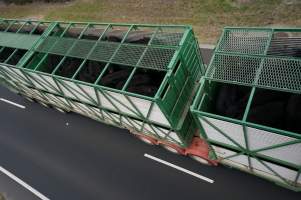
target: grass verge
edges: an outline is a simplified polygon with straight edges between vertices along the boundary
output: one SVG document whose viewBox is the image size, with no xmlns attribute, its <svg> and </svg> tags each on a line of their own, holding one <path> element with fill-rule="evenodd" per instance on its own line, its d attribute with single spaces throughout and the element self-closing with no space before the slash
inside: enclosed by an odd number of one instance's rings
<svg viewBox="0 0 301 200">
<path fill-rule="evenodd" d="M 13 5 L 0 5 L 0 16 L 7 18 L 29 18 L 59 20 L 89 21 L 110 22 L 147 23 L 174 24 L 188 24 L 192 25 L 197 36 L 202 43 L 207 43 L 214 44 L 221 32 L 224 26 L 279 26 L 292 27 L 301 25 L 301 2 L 298 0 L 192 0 L 188 1 L 182 0 L 109 0 L 76 0 L 69 3 L 52 4 L 42 3 L 29 4 L 21 6 Z"/>
</svg>

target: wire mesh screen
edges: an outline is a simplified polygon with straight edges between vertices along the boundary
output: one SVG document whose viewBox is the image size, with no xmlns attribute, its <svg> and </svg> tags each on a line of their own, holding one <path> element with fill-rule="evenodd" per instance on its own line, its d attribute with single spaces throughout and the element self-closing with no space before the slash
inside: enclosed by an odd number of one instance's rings
<svg viewBox="0 0 301 200">
<path fill-rule="evenodd" d="M 153 39 L 151 44 L 158 45 L 176 46 L 179 45 L 180 42 L 183 36 L 183 32 L 178 32 L 166 31 L 162 30 L 164 31 L 158 31 Z"/>
<path fill-rule="evenodd" d="M 293 29 L 285 30 L 262 29 L 258 28 L 254 29 L 242 28 L 226 28 L 224 33 L 216 50 L 212 61 L 208 69 L 206 76 L 207 78 L 236 83 L 241 83 L 253 86 L 258 86 L 269 87 L 277 89 L 284 89 L 290 91 L 297 92 L 301 92 L 301 32 Z"/>
<path fill-rule="evenodd" d="M 0 20 L 0 63 L 10 64 L 11 65 L 17 65 L 22 58 L 35 44 L 41 37 L 41 36 L 48 27 L 49 23 L 32 22 L 19 20 Z"/>
<path fill-rule="evenodd" d="M 262 69 L 258 83 L 260 85 L 276 88 L 288 89 L 294 91 L 301 91 L 301 60 L 294 60 L 275 58 L 268 58 L 264 60 Z"/>
<path fill-rule="evenodd" d="M 138 62 L 146 48 L 145 46 L 136 46 L 126 45 L 122 45 L 118 50 L 116 53 L 116 54 L 112 60 L 113 62 L 122 63 L 122 64 L 135 66 Z"/>
<path fill-rule="evenodd" d="M 68 29 L 65 33 L 49 36 L 36 48 L 36 52 L 39 52 L 60 55 L 70 57 L 86 59 L 97 61 L 114 63 L 144 68 L 148 68 L 162 70 L 168 70 L 168 66 L 184 35 L 185 29 L 183 28 L 164 28 L 160 27 L 144 28 L 137 27 L 133 28 L 125 26 L 121 28 L 113 28 L 111 27 L 105 31 L 99 32 L 97 37 L 92 37 L 94 32 L 93 28 L 89 28 L 90 34 L 89 38 L 84 32 L 84 28 L 73 28 L 72 30 Z"/>
<path fill-rule="evenodd" d="M 22 49 L 30 49 L 33 45 L 39 38 L 38 36 L 31 35 L 19 34 L 4 32 L 0 32 L 0 46 Z"/>
<path fill-rule="evenodd" d="M 266 47 L 268 44 L 269 39 L 271 35 L 271 31 L 265 30 L 259 30 L 237 29 L 232 29 L 230 30 L 225 30 L 219 45 L 218 47 L 218 51 L 231 52 L 237 53 L 252 54 L 264 54 Z"/>
<path fill-rule="evenodd" d="M 210 68 L 208 69 L 207 76 L 213 79 L 221 80 L 225 80 L 229 81 L 238 82 L 249 84 L 253 84 L 255 80 L 256 72 L 259 69 L 261 61 L 261 58 L 253 57 L 245 57 L 233 55 L 222 55 L 216 54 L 213 61 L 211 64 Z"/>
<path fill-rule="evenodd" d="M 167 70 L 168 65 L 171 61 L 172 57 L 176 50 L 172 48 L 148 47 L 144 45 L 140 45 L 120 44 L 116 42 L 98 42 L 86 40 L 80 40 L 68 38 L 58 38 L 51 36 L 44 41 L 36 50 L 38 52 L 48 53 L 77 58 L 89 59 L 97 61 L 110 62 L 120 64 L 140 67 L 145 68 L 152 68 L 162 70 Z M 139 59 L 142 62 L 138 63 Z M 88 57 L 89 53 L 91 55 Z"/>
<path fill-rule="evenodd" d="M 112 43 L 102 42 L 98 42 L 93 52 L 91 52 L 90 56 L 87 58 L 89 59 L 97 61 L 99 60 L 108 61 L 110 60 L 114 53 L 117 49 L 119 45 L 118 43 Z"/>
</svg>

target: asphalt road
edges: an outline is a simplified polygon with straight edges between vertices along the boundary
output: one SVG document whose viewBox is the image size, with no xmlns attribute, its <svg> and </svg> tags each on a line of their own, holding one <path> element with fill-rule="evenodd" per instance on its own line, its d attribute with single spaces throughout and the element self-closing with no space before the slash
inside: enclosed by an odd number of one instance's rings
<svg viewBox="0 0 301 200">
<path fill-rule="evenodd" d="M 24 105 L 26 109 L 19 108 L 0 101 L 0 166 L 8 170 L 47 197 L 52 200 L 136 200 L 171 199 L 175 200 L 192 199 L 244 199 L 267 199 L 280 200 L 300 199 L 300 193 L 296 193 L 280 187 L 257 177 L 236 170 L 221 166 L 215 167 L 203 166 L 188 158 L 172 154 L 157 146 L 150 146 L 141 142 L 124 130 L 102 124 L 76 114 L 62 114 L 52 109 L 45 108 L 36 103 L 29 102 L 3 88 L 0 88 L 0 97 Z M 144 152 L 185 168 L 214 180 L 213 184 L 204 181 L 144 157 Z M 4 192 L 11 196 L 16 195 L 10 191 L 3 191 L 3 175 L 0 175 L 0 192 Z M 28 198 L 18 196 L 10 199 L 18 200 L 35 199 L 28 194 Z M 22 186 L 15 183 L 16 192 L 23 190 Z M 14 184 L 8 181 L 8 184 Z"/>
<path fill-rule="evenodd" d="M 19 184 L 9 177 L 2 173 L 0 173 L 0 199 L 4 197 L 5 198 L 8 200 L 39 200 L 39 198 L 25 188 L 19 185 Z"/>
</svg>

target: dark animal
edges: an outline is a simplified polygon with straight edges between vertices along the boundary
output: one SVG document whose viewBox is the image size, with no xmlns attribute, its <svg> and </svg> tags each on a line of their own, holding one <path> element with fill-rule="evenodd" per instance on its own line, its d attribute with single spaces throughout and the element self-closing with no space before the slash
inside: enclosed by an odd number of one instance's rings
<svg viewBox="0 0 301 200">
<path fill-rule="evenodd" d="M 229 85 L 225 85 L 221 86 L 217 95 L 216 108 L 216 113 L 220 115 L 233 118 L 240 119 L 242 118 L 244 113 L 244 109 L 248 100 L 249 94 L 249 92 L 244 89 L 237 87 L 239 86 Z"/>
<path fill-rule="evenodd" d="M 248 114 L 247 121 L 254 123 L 285 130 L 291 131 L 297 133 L 301 133 L 301 94 L 293 94 L 289 93 L 263 89 L 256 89 L 255 94 L 253 98 L 250 110 Z M 234 118 L 241 119 L 244 113 L 246 104 L 249 96 L 249 93 L 237 86 L 227 85 L 221 86 L 217 95 L 216 106 L 216 113 L 220 115 L 229 117 Z"/>
<path fill-rule="evenodd" d="M 301 134 L 301 94 L 292 94 L 288 100 L 285 112 L 285 122 L 286 128 L 287 130 L 295 132 Z"/>
<path fill-rule="evenodd" d="M 107 73 L 102 79 L 101 78 L 100 85 L 101 85 L 114 88 L 117 89 L 122 89 L 121 84 L 118 84 L 121 81 L 126 81 L 130 73 L 130 70 L 128 69 L 122 69 L 120 70 Z M 119 88 L 117 88 L 117 84 L 119 85 Z"/>
<path fill-rule="evenodd" d="M 299 48 L 295 50 L 294 58 L 295 57 L 301 58 L 301 48 Z"/>
<path fill-rule="evenodd" d="M 156 94 L 157 88 L 156 86 L 148 85 L 142 85 L 138 86 L 133 86 L 128 88 L 127 91 L 143 95 L 152 97 Z"/>
<path fill-rule="evenodd" d="M 81 71 L 79 73 L 77 77 L 78 80 L 90 83 L 94 83 L 97 79 L 106 64 L 104 63 L 97 62 L 93 61 L 87 61 L 85 65 Z"/>
<path fill-rule="evenodd" d="M 0 62 L 3 62 L 1 63 L 5 62 L 6 59 L 13 53 L 14 49 L 6 47 L 3 47 L 4 48 L 1 52 L 2 47 L 1 47 L 0 48 Z"/>
<path fill-rule="evenodd" d="M 261 106 L 272 102 L 277 102 L 281 101 L 282 102 L 286 102 L 288 97 L 289 97 L 289 93 L 281 92 L 272 90 L 260 89 L 256 89 L 254 97 L 252 101 L 252 107 L 253 107 Z"/>
<path fill-rule="evenodd" d="M 47 65 L 47 67 L 42 68 L 41 71 L 45 72 L 52 73 L 53 71 L 60 62 L 62 60 L 63 56 L 53 55 L 55 54 L 50 54 L 48 57 L 47 62 L 48 60 Z"/>
<path fill-rule="evenodd" d="M 7 63 L 12 65 L 16 65 L 19 61 L 24 55 L 26 52 L 25 50 L 17 50 L 7 62 Z"/>
<path fill-rule="evenodd" d="M 80 65 L 82 61 L 81 59 L 70 58 L 66 58 L 65 60 L 59 68 L 56 73 L 57 75 L 69 78 L 71 78 L 76 71 L 77 69 Z"/>
<path fill-rule="evenodd" d="M 126 43 L 145 44 L 147 44 L 149 41 L 152 33 L 151 32 L 141 31 L 131 31 L 127 36 L 127 37 L 125 40 Z M 126 33 L 126 31 L 118 30 L 113 30 L 106 35 L 103 40 L 105 40 L 113 42 L 121 42 L 123 39 Z"/>
<path fill-rule="evenodd" d="M 249 112 L 248 117 L 248 121 L 250 122 L 268 126 L 275 128 L 283 129 L 284 127 L 284 122 L 283 117 L 285 114 L 285 109 L 286 103 L 283 101 L 271 101 L 273 102 L 268 102 L 260 105 L 254 106 L 252 108 Z"/>
</svg>

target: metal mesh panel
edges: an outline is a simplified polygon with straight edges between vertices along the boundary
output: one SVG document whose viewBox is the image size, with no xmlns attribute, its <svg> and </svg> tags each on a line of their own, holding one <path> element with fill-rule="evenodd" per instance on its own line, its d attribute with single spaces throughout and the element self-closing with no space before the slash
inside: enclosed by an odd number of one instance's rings
<svg viewBox="0 0 301 200">
<path fill-rule="evenodd" d="M 166 70 L 169 63 L 170 62 L 175 51 L 174 49 L 165 49 L 157 47 L 148 47 L 144 55 L 144 52 L 147 46 L 141 45 L 137 45 L 121 44 L 120 48 L 117 50 L 120 44 L 113 42 L 98 42 L 96 46 L 91 53 L 88 59 L 99 61 L 109 62 L 109 61 L 123 64 L 135 66 L 141 58 L 143 55 L 143 57 L 138 67 L 153 68 L 162 70 Z M 79 40 L 67 38 L 48 37 L 45 42 L 37 48 L 37 51 L 42 52 L 68 56 L 80 58 L 86 58 L 94 45 L 95 45 L 96 41 L 83 40 Z M 116 55 L 114 54 L 117 49 Z M 70 50 L 71 46 L 73 48 Z M 115 56 L 112 58 L 113 54 Z"/>
<path fill-rule="evenodd" d="M 268 58 L 264 60 L 263 66 L 260 77 L 258 83 L 259 85 L 268 86 L 276 88 L 291 89 L 289 90 L 301 91 L 301 60 L 291 60 L 276 58 Z"/>
<path fill-rule="evenodd" d="M 154 37 L 151 43 L 151 44 L 158 45 L 178 46 L 180 42 L 182 37 L 183 37 L 183 32 L 181 33 L 174 33 L 162 32 L 158 32 Z"/>
<path fill-rule="evenodd" d="M 138 46 L 122 45 L 118 50 L 112 61 L 124 64 L 131 65 L 135 66 L 141 57 L 146 48 L 145 46 Z"/>
<path fill-rule="evenodd" d="M 300 91 L 301 87 L 301 60 L 298 59 L 301 57 L 301 33 L 294 31 L 294 29 L 282 31 L 282 29 L 273 30 L 269 29 L 226 28 L 214 56 L 211 64 L 208 68 L 207 75 L 208 78 L 226 81 L 242 83 L 250 85 L 268 87 L 279 89 L 286 89 L 289 91 Z"/>
<path fill-rule="evenodd" d="M 25 20 L 24 21 L 20 20 L 5 20 L 5 23 L 0 23 L 0 62 L 12 65 L 17 65 L 22 64 L 23 61 L 29 58 L 32 53 L 27 50 L 31 50 L 42 38 L 41 34 L 44 34 L 45 30 L 49 27 L 50 23 L 45 22 L 45 23 L 30 22 Z"/>
<path fill-rule="evenodd" d="M 247 29 L 233 29 L 229 30 L 225 30 L 222 38 L 218 47 L 218 51 L 232 52 L 250 54 L 262 54 L 264 53 L 270 37 L 271 33 L 271 31 L 263 30 L 257 30 L 251 31 Z"/>
<path fill-rule="evenodd" d="M 48 37 L 38 46 L 37 46 L 35 50 L 37 51 L 46 53 L 50 51 L 52 47 L 57 41 L 57 37 Z"/>
<path fill-rule="evenodd" d="M 257 129 L 249 127 L 248 126 L 247 130 L 249 145 L 250 150 L 255 150 L 263 148 L 271 147 L 275 145 L 284 144 L 288 142 L 297 141 L 297 139 L 292 137 L 285 136 L 278 134 Z M 282 147 L 277 148 L 273 148 L 268 150 L 259 151 L 258 153 L 260 154 L 269 156 L 299 165 L 301 165 L 301 161 L 300 157 L 301 151 L 301 142 L 300 142 L 296 144 L 286 145 Z M 289 155 L 291 156 L 286 156 Z"/>
<path fill-rule="evenodd" d="M 74 39 L 58 38 L 57 41 L 54 42 L 54 45 L 49 52 L 54 54 L 65 55 L 66 53 L 71 47 L 75 41 Z"/>
<path fill-rule="evenodd" d="M 214 79 L 231 81 L 251 84 L 255 81 L 256 72 L 259 68 L 261 60 L 261 58 L 251 57 L 245 57 L 229 55 L 222 55 L 216 54 L 209 70 L 207 76 Z"/>
<path fill-rule="evenodd" d="M 71 56 L 81 58 L 86 58 L 94 45 L 95 45 L 95 42 L 87 40 L 78 40 L 75 44 L 72 49 L 69 53 L 68 55 Z"/>
<path fill-rule="evenodd" d="M 25 49 L 30 49 L 33 45 L 39 38 L 39 36 L 24 34 L 9 33 L 5 32 L 0 32 L 0 46 L 10 47 L 14 48 Z"/>
<path fill-rule="evenodd" d="M 170 49 L 152 48 L 148 48 L 139 66 L 149 68 L 153 68 L 161 70 L 163 70 L 167 69 L 168 65 L 170 62 L 175 52 L 175 50 L 174 49 Z"/>
<path fill-rule="evenodd" d="M 106 42 L 99 42 L 92 53 L 91 54 L 89 58 L 89 59 L 99 61 L 109 61 L 116 50 L 120 44 L 111 42 L 112 43 Z"/>
</svg>

